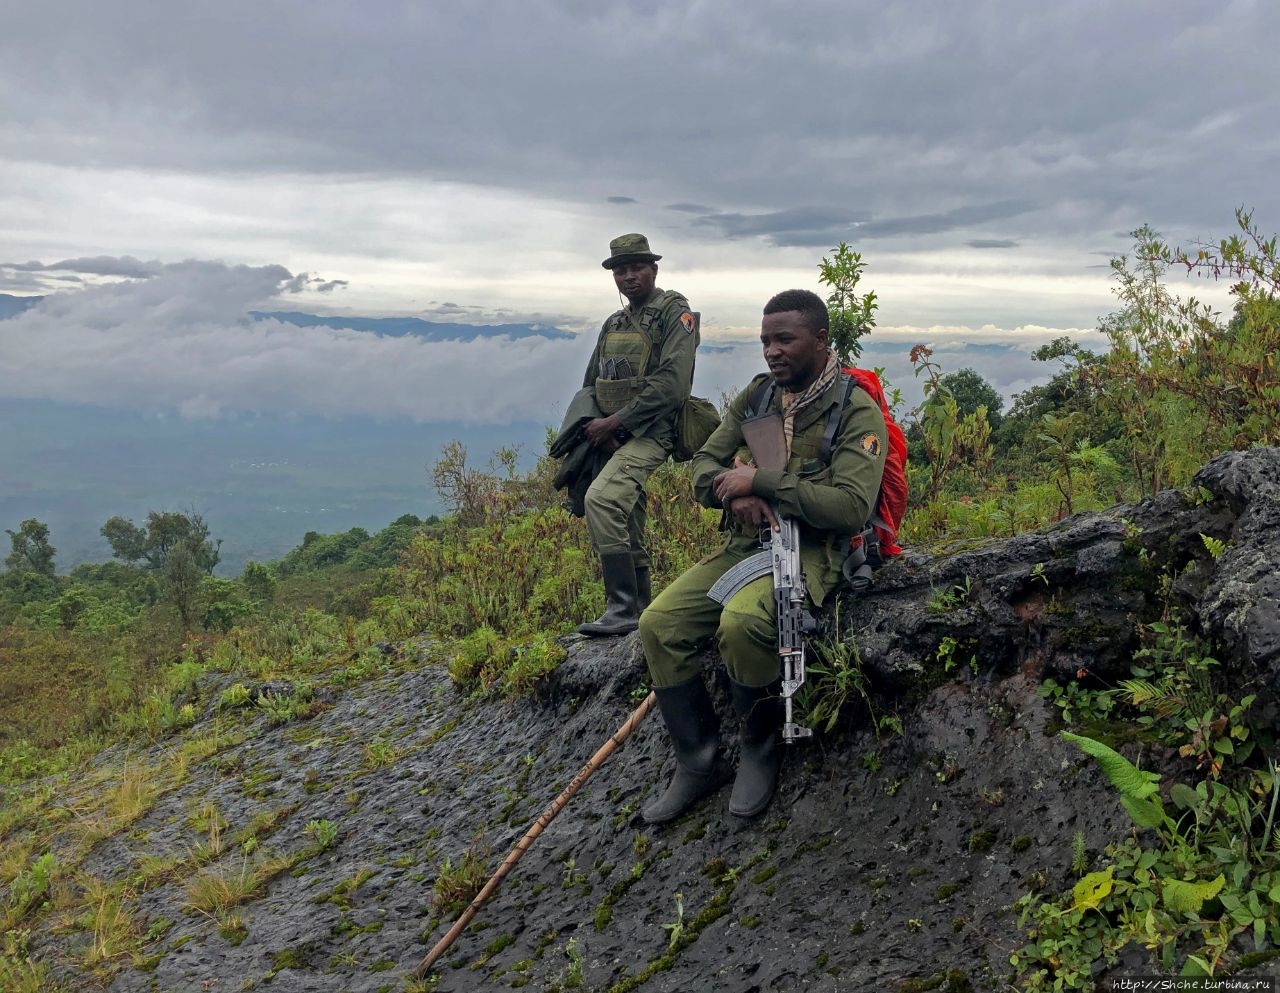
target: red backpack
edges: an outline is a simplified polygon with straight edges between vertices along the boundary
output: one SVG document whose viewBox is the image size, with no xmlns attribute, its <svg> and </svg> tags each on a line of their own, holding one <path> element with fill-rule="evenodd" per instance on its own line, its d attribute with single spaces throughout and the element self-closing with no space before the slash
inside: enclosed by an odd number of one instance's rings
<svg viewBox="0 0 1280 993">
<path fill-rule="evenodd" d="M 879 546 L 879 555 L 883 557 L 900 555 L 902 550 L 896 540 L 906 510 L 909 488 L 906 474 L 907 458 L 907 446 L 904 433 L 894 420 L 879 379 L 874 371 L 852 367 L 841 370 L 844 376 L 850 377 L 879 405 L 885 422 L 888 444 L 881 486 L 871 520 Z M 838 413 L 833 412 L 830 418 L 838 422 Z M 848 399 L 848 386 L 843 401 Z M 828 457 L 830 449 L 824 444 Z"/>
<path fill-rule="evenodd" d="M 906 508 L 908 496 L 907 466 L 907 447 L 904 433 L 893 419 L 881 382 L 874 371 L 848 366 L 840 371 L 843 390 L 841 403 L 829 412 L 824 429 L 821 458 L 829 464 L 841 414 L 855 385 L 863 390 L 878 404 L 884 418 L 888 443 L 880 489 L 867 528 L 862 532 L 851 536 L 849 556 L 845 564 L 845 575 L 856 590 L 869 584 L 871 570 L 880 566 L 886 558 L 902 554 L 897 538 Z M 752 414 L 762 413 L 768 407 L 775 384 L 772 377 L 767 377 L 751 396 L 749 409 Z"/>
</svg>

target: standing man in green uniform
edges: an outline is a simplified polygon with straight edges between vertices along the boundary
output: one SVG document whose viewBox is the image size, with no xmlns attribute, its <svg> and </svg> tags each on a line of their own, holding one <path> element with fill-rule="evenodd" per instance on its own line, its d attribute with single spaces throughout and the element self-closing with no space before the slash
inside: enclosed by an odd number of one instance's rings
<svg viewBox="0 0 1280 993">
<path fill-rule="evenodd" d="M 812 606 L 821 606 L 839 582 L 850 535 L 860 533 L 876 504 L 887 446 L 885 423 L 878 405 L 860 388 L 845 389 L 834 354 L 828 348 L 828 312 L 820 296 L 805 290 L 790 290 L 773 297 L 765 306 L 760 335 L 769 375 L 758 375 L 732 404 L 724 420 L 691 462 L 695 495 L 704 506 L 723 509 L 727 536 L 721 551 L 687 571 L 662 592 L 642 616 L 640 632 L 662 715 L 673 742 L 677 763 L 673 779 L 663 795 L 641 812 L 648 823 L 671 821 L 723 782 L 718 755 L 719 722 L 699 670 L 698 657 L 702 645 L 714 636 L 729 673 L 734 707 L 740 721 L 740 761 L 728 809 L 737 816 L 753 817 L 766 807 L 776 786 L 781 760 L 781 679 L 771 575 L 752 581 L 722 606 L 706 594 L 727 569 L 760 550 L 759 528 L 776 527 L 777 514 L 800 522 L 801 561 Z M 740 426 L 759 398 L 768 397 L 766 409 L 781 413 L 789 458 L 784 470 L 755 469 Z M 835 434 L 826 461 L 822 457 L 829 413 L 838 408 Z"/>
<path fill-rule="evenodd" d="M 603 267 L 612 271 L 615 284 L 629 304 L 605 320 L 584 377 L 584 389 L 592 392 L 600 415 L 584 423 L 586 442 L 610 457 L 585 493 L 585 518 L 594 545 L 600 557 L 608 607 L 599 618 L 578 627 L 581 633 L 594 636 L 624 634 L 634 630 L 650 597 L 650 562 L 643 540 L 646 513 L 644 485 L 652 472 L 668 458 L 674 444 L 677 415 L 691 391 L 699 329 L 698 317 L 682 294 L 655 286 L 660 255 L 652 253 L 646 236 L 632 232 L 613 239 Z"/>
</svg>

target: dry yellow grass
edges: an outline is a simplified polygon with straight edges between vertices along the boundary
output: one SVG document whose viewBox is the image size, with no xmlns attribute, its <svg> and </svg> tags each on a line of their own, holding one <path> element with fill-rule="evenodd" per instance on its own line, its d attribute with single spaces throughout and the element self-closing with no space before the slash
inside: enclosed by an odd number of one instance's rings
<svg viewBox="0 0 1280 993">
<path fill-rule="evenodd" d="M 84 964 L 90 967 L 124 958 L 133 958 L 139 953 L 142 942 L 142 932 L 134 912 L 134 906 L 131 891 L 105 883 L 92 877 L 87 877 L 82 881 L 85 886 L 84 903 L 87 911 L 80 919 L 87 921 L 91 935 L 90 945 L 84 956 Z"/>
<path fill-rule="evenodd" d="M 260 895 L 271 879 L 290 868 L 295 861 L 285 856 L 262 856 L 252 860 L 246 855 L 236 862 L 202 871 L 187 883 L 185 908 L 215 918 L 222 916 L 232 908 L 243 904 Z"/>
</svg>

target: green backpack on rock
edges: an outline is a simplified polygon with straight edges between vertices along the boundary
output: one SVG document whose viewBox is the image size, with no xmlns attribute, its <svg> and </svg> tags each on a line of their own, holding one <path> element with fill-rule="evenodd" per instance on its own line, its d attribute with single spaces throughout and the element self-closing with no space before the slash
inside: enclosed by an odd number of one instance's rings
<svg viewBox="0 0 1280 993">
<path fill-rule="evenodd" d="M 721 420 L 716 407 L 710 401 L 700 397 L 690 396 L 684 402 L 677 417 L 675 441 L 672 457 L 676 462 L 688 461 L 705 443 L 719 425 Z"/>
</svg>

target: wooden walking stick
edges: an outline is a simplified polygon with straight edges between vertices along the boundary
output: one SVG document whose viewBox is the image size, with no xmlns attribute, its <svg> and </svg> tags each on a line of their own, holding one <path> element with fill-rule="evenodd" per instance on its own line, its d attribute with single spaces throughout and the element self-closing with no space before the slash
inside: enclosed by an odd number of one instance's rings
<svg viewBox="0 0 1280 993">
<path fill-rule="evenodd" d="M 437 943 L 414 971 L 414 978 L 423 978 L 471 921 L 480 908 L 496 890 L 501 882 L 546 827 L 581 787 L 615 750 L 630 736 L 656 704 L 656 693 L 652 692 L 599 749 L 543 813 L 537 819 L 461 915 L 446 935 Z"/>
</svg>

